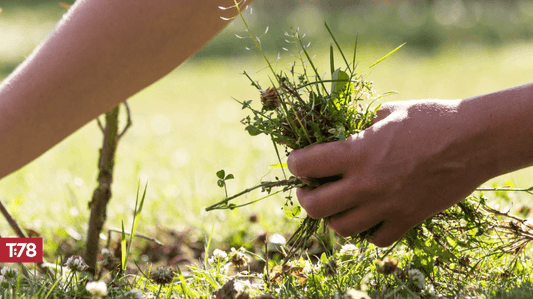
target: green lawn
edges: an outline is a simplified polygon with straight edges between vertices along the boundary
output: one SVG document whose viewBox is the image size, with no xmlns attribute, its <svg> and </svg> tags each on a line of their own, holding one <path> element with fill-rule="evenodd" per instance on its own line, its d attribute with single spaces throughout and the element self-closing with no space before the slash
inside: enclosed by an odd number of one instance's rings
<svg viewBox="0 0 533 299">
<path fill-rule="evenodd" d="M 286 219 L 280 209 L 284 199 L 273 198 L 233 212 L 227 211 L 205 212 L 203 208 L 223 197 L 223 190 L 217 187 L 215 172 L 222 168 L 235 175 L 236 179 L 228 183 L 230 193 L 252 186 L 264 179 L 272 178 L 280 173 L 269 169 L 269 165 L 277 163 L 270 140 L 262 137 L 249 137 L 239 121 L 246 115 L 232 97 L 239 100 L 258 99 L 258 94 L 241 73 L 245 70 L 251 72 L 257 71 L 263 85 L 267 87 L 266 72 L 260 56 L 245 53 L 245 41 L 234 39 L 235 56 L 193 58 L 163 79 L 129 99 L 133 117 L 133 126 L 119 145 L 112 201 L 109 206 L 107 227 L 119 227 L 121 222 L 130 223 L 135 202 L 135 193 L 138 182 L 149 181 L 147 201 L 138 232 L 150 234 L 158 227 L 178 229 L 193 228 L 203 239 L 215 225 L 213 238 L 217 242 L 239 230 L 248 230 L 251 236 L 266 229 L 271 232 L 289 233 L 297 224 Z M 101 141 L 101 135 L 95 122 L 91 122 L 35 161 L 0 181 L 0 195 L 23 226 L 40 231 L 51 251 L 57 238 L 79 237 L 85 238 L 88 214 L 87 204 L 91 197 L 96 179 L 97 152 Z M 531 44 L 515 42 L 491 49 L 472 42 L 447 46 L 431 55 L 421 54 L 411 48 L 409 44 L 377 67 L 369 76 L 380 92 L 394 90 L 401 93 L 384 100 L 406 100 L 428 98 L 451 99 L 464 98 L 526 83 L 530 80 L 533 63 Z M 16 65 L 51 29 L 60 14 L 56 10 L 45 20 L 31 20 L 31 26 L 21 25 L 21 19 L 2 14 L 0 20 L 0 41 L 1 65 Z M 369 40 L 360 40 L 358 50 L 361 70 L 391 50 L 393 46 Z M 501 185 L 510 180 L 522 187 L 532 186 L 533 169 L 528 169 L 491 180 Z M 329 41 L 310 46 L 324 73 L 327 69 Z M 27 42 L 20 43 L 18 48 L 8 48 L 6 28 L 11 30 L 11 38 L 16 35 L 23 36 Z M 277 65 L 278 69 L 287 68 L 291 58 L 286 55 Z M 259 215 L 260 223 L 250 225 L 246 218 L 254 213 Z M 0 236 L 13 234 L 4 224 L 0 229 Z M 267 38 L 273 39 L 285 37 L 272 31 Z M 530 197 L 516 195 L 517 201 L 532 201 Z M 341 43 L 349 45 L 353 40 L 344 39 Z M 247 198 L 252 200 L 258 193 Z"/>
</svg>

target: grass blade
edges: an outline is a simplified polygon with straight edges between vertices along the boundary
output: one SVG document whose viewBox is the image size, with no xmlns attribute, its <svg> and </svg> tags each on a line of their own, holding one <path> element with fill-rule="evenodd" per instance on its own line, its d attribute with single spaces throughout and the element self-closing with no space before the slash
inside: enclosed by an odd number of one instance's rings
<svg viewBox="0 0 533 299">
<path fill-rule="evenodd" d="M 126 239 L 126 235 L 124 229 L 124 224 L 122 220 L 122 226 L 121 245 L 121 254 L 122 270 L 125 271 L 126 269 L 127 256 Z"/>
<path fill-rule="evenodd" d="M 331 75 L 333 78 L 333 74 L 335 71 L 334 62 L 334 58 L 333 47 L 331 43 L 330 44 L 330 69 Z"/>
<path fill-rule="evenodd" d="M 44 298 L 45 299 L 46 299 L 50 296 L 52 292 L 60 281 L 62 279 L 58 278 L 52 286 L 48 293 L 47 294 Z"/>
<path fill-rule="evenodd" d="M 374 66 L 381 62 L 388 57 L 405 45 L 407 43 L 403 43 L 403 44 L 399 46 L 387 54 L 371 65 L 370 64 L 369 68 L 375 67 Z"/>
<path fill-rule="evenodd" d="M 134 213 L 134 217 L 130 234 L 130 242 L 129 246 L 131 246 L 133 237 L 134 237 L 140 218 L 140 214 L 142 211 L 144 203 L 146 197 L 146 193 L 148 184 L 148 182 L 147 182 L 144 189 L 143 194 L 137 209 L 138 196 L 138 192 L 137 191 L 136 205 Z"/>
<path fill-rule="evenodd" d="M 273 164 L 268 167 L 272 168 L 283 168 L 288 167 L 287 163 L 279 163 L 277 164 Z"/>
<path fill-rule="evenodd" d="M 337 48 L 339 51 L 350 73 L 352 73 L 352 70 L 351 70 L 348 62 L 342 50 L 342 49 L 335 38 L 328 25 L 325 22 L 325 26 L 327 30 L 337 47 Z"/>
<path fill-rule="evenodd" d="M 215 222 L 213 221 L 212 229 L 211 230 L 208 240 L 206 244 L 205 251 L 204 262 L 204 264 L 207 268 L 208 262 L 208 256 L 210 245 L 212 239 L 213 231 L 214 233 Z"/>
</svg>

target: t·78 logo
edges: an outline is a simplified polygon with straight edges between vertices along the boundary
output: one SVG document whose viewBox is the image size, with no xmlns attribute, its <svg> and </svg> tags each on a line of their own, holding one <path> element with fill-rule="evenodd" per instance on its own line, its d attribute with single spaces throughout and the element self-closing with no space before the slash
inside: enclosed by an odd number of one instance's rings
<svg viewBox="0 0 533 299">
<path fill-rule="evenodd" d="M 43 262 L 43 238 L 0 238 L 0 262 L 3 263 L 16 263 L 14 262 L 26 263 Z"/>
</svg>

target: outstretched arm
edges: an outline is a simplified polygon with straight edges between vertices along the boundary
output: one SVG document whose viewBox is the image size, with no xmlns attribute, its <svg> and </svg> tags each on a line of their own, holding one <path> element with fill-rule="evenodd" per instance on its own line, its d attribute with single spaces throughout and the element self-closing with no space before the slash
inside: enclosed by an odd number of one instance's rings
<svg viewBox="0 0 533 299">
<path fill-rule="evenodd" d="M 292 173 L 298 176 L 318 178 L 341 175 L 341 180 L 323 185 L 315 189 L 305 188 L 297 190 L 298 199 L 309 215 L 315 218 L 330 217 L 327 224 L 343 236 L 351 236 L 380 224 L 371 241 L 380 246 L 388 246 L 401 237 L 411 228 L 432 215 L 462 200 L 486 180 L 533 164 L 533 84 L 531 84 L 463 100 L 449 101 L 426 100 L 387 103 L 378 112 L 377 122 L 366 130 L 353 136 L 346 141 L 315 145 L 291 152 L 287 164 Z"/>
<path fill-rule="evenodd" d="M 231 18 L 237 14 L 236 9 L 220 10 L 219 6 L 233 6 L 233 0 L 162 0 L 152 1 L 130 0 L 79 0 L 58 24 L 54 33 L 20 66 L 0 86 L 0 178 L 18 169 L 34 159 L 91 120 L 112 108 L 132 95 L 164 76 L 197 52 L 227 24 L 221 17 Z"/>
</svg>

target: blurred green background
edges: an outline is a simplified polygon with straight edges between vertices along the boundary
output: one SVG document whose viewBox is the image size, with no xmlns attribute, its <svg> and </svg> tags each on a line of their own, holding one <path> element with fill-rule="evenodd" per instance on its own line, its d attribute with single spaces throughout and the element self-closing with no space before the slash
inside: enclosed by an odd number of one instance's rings
<svg viewBox="0 0 533 299">
<path fill-rule="evenodd" d="M 149 181 L 146 207 L 141 218 L 140 233 L 153 234 L 157 227 L 181 230 L 192 229 L 191 236 L 203 239 L 215 227 L 213 237 L 219 243 L 242 231 L 247 231 L 238 242 L 246 242 L 261 231 L 287 233 L 298 224 L 285 218 L 281 209 L 284 199 L 276 197 L 236 211 L 203 212 L 205 207 L 223 198 L 223 190 L 217 187 L 215 172 L 223 168 L 237 178 L 227 183 L 231 194 L 280 174 L 267 166 L 277 163 L 269 138 L 248 136 L 239 122 L 246 114 L 231 97 L 241 100 L 258 99 L 258 94 L 242 74 L 245 69 L 266 86 L 268 81 L 264 63 L 249 39 L 238 39 L 235 34 L 246 36 L 241 20 L 236 20 L 195 56 L 163 79 L 129 99 L 133 115 L 133 127 L 120 142 L 108 222 L 108 227 L 119 227 L 122 220 L 127 224 L 131 222 L 138 181 Z M 361 71 L 400 44 L 407 43 L 402 49 L 379 65 L 369 76 L 380 93 L 395 90 L 400 93 L 384 100 L 405 100 L 427 98 L 452 99 L 469 97 L 530 82 L 533 65 L 533 2 L 527 0 L 505 1 L 349 1 L 257 0 L 245 14 L 267 55 L 273 60 L 279 55 L 283 58 L 275 64 L 277 69 L 287 69 L 292 58 L 283 48 L 290 48 L 283 33 L 297 27 L 311 45 L 310 51 L 324 74 L 328 68 L 330 38 L 323 25 L 326 21 L 349 54 L 358 35 L 358 58 Z M 83 241 L 86 233 L 89 201 L 96 182 L 97 153 L 101 142 L 101 135 L 95 122 L 91 122 L 35 161 L 0 181 L 0 196 L 23 226 L 39 231 L 44 237 L 49 251 L 55 250 L 60 239 L 67 238 Z M 66 10 L 52 0 L 0 0 L 0 78 L 6 77 L 51 31 Z M 515 183 L 519 187 L 533 186 L 533 169 L 527 169 L 492 180 L 484 185 Z M 511 193 L 508 197 L 518 203 L 531 201 L 532 197 Z M 12 235 L 5 221 L 0 219 L 0 236 Z M 251 223 L 246 219 L 253 214 L 259 215 L 259 223 Z M 256 198 L 260 194 L 253 194 L 239 202 Z M 499 202 L 500 207 L 511 206 L 510 202 Z M 512 210 L 516 210 L 521 205 L 514 203 Z"/>
</svg>

